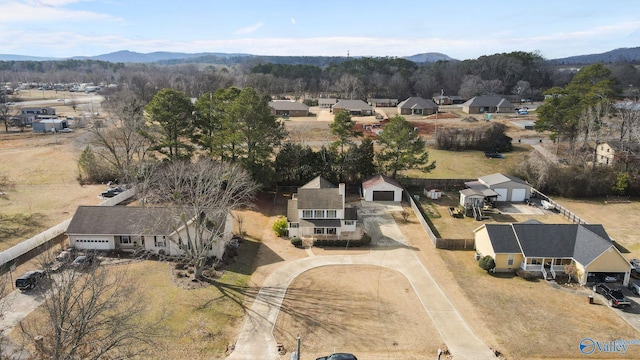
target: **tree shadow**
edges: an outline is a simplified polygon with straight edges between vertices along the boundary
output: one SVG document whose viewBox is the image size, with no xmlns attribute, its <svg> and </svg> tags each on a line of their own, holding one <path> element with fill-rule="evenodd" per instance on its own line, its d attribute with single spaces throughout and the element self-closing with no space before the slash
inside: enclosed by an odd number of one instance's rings
<svg viewBox="0 0 640 360">
<path fill-rule="evenodd" d="M 22 237 L 32 233 L 37 229 L 42 227 L 43 214 L 35 213 L 31 214 L 18 214 L 10 215 L 0 214 L 0 237 Z"/>
</svg>

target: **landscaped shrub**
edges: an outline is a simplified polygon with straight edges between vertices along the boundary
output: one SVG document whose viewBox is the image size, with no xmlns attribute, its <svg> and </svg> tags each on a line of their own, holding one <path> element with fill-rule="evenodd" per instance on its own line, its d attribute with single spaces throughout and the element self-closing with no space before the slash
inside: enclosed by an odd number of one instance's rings
<svg viewBox="0 0 640 360">
<path fill-rule="evenodd" d="M 367 234 L 365 233 L 360 240 L 361 245 L 363 246 L 367 246 L 371 244 L 371 237 Z"/>
<path fill-rule="evenodd" d="M 293 246 L 297 247 L 301 247 L 302 245 L 302 241 L 301 239 L 297 237 L 292 237 L 290 241 Z"/>
<path fill-rule="evenodd" d="M 488 255 L 481 258 L 478 263 L 479 267 L 487 271 L 488 272 L 494 269 L 495 267 L 495 263 L 494 259 L 490 256 L 489 257 Z"/>
<path fill-rule="evenodd" d="M 526 280 L 530 280 L 530 279 L 534 278 L 534 274 L 532 272 L 521 269 L 518 269 L 516 272 L 517 275 L 522 278 Z"/>
<path fill-rule="evenodd" d="M 282 237 L 285 236 L 287 231 L 288 225 L 287 219 L 284 217 L 279 217 L 274 223 L 272 227 L 275 233 L 278 237 Z"/>
</svg>

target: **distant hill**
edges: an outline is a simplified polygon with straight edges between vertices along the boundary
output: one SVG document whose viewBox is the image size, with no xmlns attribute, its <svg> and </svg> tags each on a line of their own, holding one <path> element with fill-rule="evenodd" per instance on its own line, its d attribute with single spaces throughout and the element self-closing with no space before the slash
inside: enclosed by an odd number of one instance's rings
<svg viewBox="0 0 640 360">
<path fill-rule="evenodd" d="M 175 60 L 179 60 L 199 58 L 210 56 L 214 56 L 220 58 L 225 58 L 239 56 L 252 56 L 247 54 L 206 53 L 190 53 L 168 52 L 163 52 L 141 53 L 124 50 L 122 51 L 88 57 L 73 57 L 73 59 L 84 60 L 98 60 L 117 63 L 119 62 L 126 63 L 151 63 Z"/>
<path fill-rule="evenodd" d="M 582 55 L 550 60 L 550 62 L 561 64 L 582 64 L 605 63 L 627 62 L 634 63 L 640 63 L 640 47 L 633 48 L 620 48 L 607 52 L 598 54 Z"/>
<path fill-rule="evenodd" d="M 418 63 L 431 63 L 439 61 L 459 61 L 446 55 L 441 53 L 433 52 L 429 52 L 431 53 L 426 53 L 418 54 L 410 56 L 403 57 L 404 59 Z"/>
<path fill-rule="evenodd" d="M 20 55 L 4 54 L 0 54 L 0 61 L 41 61 L 62 60 L 57 58 L 49 57 L 44 57 L 26 56 Z"/>
</svg>

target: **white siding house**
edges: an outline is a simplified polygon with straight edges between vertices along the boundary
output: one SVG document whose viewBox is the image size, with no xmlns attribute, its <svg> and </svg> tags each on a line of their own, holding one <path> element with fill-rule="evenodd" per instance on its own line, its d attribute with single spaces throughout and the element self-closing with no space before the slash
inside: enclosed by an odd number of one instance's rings
<svg viewBox="0 0 640 360">
<path fill-rule="evenodd" d="M 187 228 L 180 225 L 178 210 L 171 208 L 137 207 L 118 206 L 79 206 L 66 231 L 69 238 L 70 246 L 80 250 L 102 250 L 135 251 L 141 249 L 154 253 L 178 256 L 183 254 L 181 247 L 187 243 Z M 218 226 L 222 235 L 222 239 L 214 243 L 209 255 L 221 258 L 224 252 L 226 243 L 232 238 L 233 221 L 231 216 L 227 215 Z"/>
<path fill-rule="evenodd" d="M 344 239 L 359 238 L 361 234 L 356 230 L 357 214 L 355 208 L 345 208 L 345 184 L 341 184 L 337 187 L 322 177 L 318 176 L 300 188 L 288 203 L 287 218 L 289 227 L 288 232 L 290 237 L 322 239 Z"/>
</svg>

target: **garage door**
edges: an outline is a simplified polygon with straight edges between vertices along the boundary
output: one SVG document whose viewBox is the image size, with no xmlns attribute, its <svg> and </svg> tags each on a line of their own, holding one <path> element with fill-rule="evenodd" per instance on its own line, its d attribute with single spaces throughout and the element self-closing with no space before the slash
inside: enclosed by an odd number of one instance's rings
<svg viewBox="0 0 640 360">
<path fill-rule="evenodd" d="M 373 194 L 373 201 L 394 201 L 394 191 L 374 191 Z"/>
<path fill-rule="evenodd" d="M 526 189 L 512 189 L 512 193 L 511 200 L 513 202 L 524 202 L 526 193 Z"/>
<path fill-rule="evenodd" d="M 75 244 L 76 249 L 88 250 L 107 250 L 114 249 L 110 241 L 103 239 L 76 239 Z"/>
<path fill-rule="evenodd" d="M 495 188 L 494 191 L 498 194 L 497 201 L 507 201 L 507 199 L 508 189 L 504 188 Z"/>
</svg>

